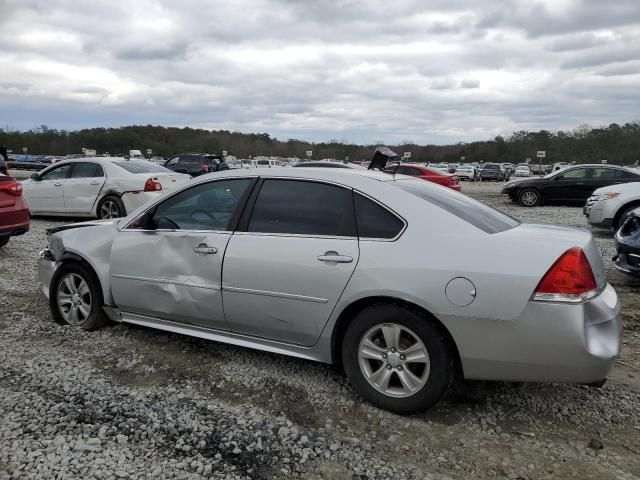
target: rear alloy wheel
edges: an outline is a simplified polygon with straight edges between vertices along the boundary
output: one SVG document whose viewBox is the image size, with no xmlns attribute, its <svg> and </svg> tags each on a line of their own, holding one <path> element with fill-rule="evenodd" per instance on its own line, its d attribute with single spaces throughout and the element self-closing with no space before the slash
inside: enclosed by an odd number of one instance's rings
<svg viewBox="0 0 640 480">
<path fill-rule="evenodd" d="M 381 304 L 366 308 L 352 322 L 346 331 L 342 347 L 342 358 L 345 370 L 354 388 L 364 399 L 377 406 L 397 413 L 408 414 L 429 408 L 441 398 L 453 378 L 453 357 L 445 339 L 428 317 L 397 305 Z"/>
<path fill-rule="evenodd" d="M 109 219 L 122 217 L 126 215 L 125 207 L 123 203 L 119 197 L 110 195 L 102 199 L 99 204 L 97 209 L 98 219 Z"/>
<path fill-rule="evenodd" d="M 533 207 L 537 206 L 540 202 L 540 195 L 538 191 L 534 189 L 525 189 L 521 191 L 518 197 L 518 200 L 521 205 L 525 207 Z"/>
<path fill-rule="evenodd" d="M 618 221 L 615 221 L 613 226 L 614 230 L 618 230 L 626 221 L 630 215 L 633 210 L 640 208 L 640 205 L 632 205 L 624 210 L 620 215 L 617 220 Z"/>
<path fill-rule="evenodd" d="M 103 303 L 102 293 L 97 282 L 87 268 L 79 264 L 73 263 L 61 266 L 52 280 L 50 288 L 50 307 L 56 322 L 82 328 L 86 330 L 94 330 L 103 326 L 106 322 L 106 317 L 102 309 Z"/>
</svg>

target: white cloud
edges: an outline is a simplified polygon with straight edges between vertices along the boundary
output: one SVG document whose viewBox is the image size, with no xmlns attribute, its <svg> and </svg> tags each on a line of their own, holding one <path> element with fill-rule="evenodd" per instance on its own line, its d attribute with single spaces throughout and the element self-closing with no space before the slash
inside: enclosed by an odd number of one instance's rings
<svg viewBox="0 0 640 480">
<path fill-rule="evenodd" d="M 640 36 L 640 11 L 635 0 L 619 0 L 605 3 L 595 0 L 552 0 L 525 2 L 501 0 L 435 0 L 427 3 L 417 0 L 382 1 L 299 2 L 291 0 L 186 1 L 148 0 L 137 2 L 46 0 L 6 0 L 0 4 L 0 56 L 0 122 L 16 128 L 29 128 L 46 122 L 55 129 L 139 123 L 206 127 L 268 132 L 280 138 L 323 140 L 337 138 L 360 142 L 413 140 L 422 143 L 443 143 L 486 138 L 520 129 L 567 129 L 586 122 L 609 124 L 637 119 Z"/>
</svg>

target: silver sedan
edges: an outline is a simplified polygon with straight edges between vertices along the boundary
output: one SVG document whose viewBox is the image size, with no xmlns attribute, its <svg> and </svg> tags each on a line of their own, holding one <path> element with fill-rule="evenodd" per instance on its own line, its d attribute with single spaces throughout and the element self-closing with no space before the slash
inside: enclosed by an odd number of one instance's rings
<svg viewBox="0 0 640 480">
<path fill-rule="evenodd" d="M 620 305 L 614 288 L 607 284 L 600 254 L 589 232 L 561 227 L 523 224 L 462 194 L 419 179 L 383 173 L 348 169 L 240 169 L 205 176 L 163 196 L 121 219 L 81 223 L 54 229 L 39 261 L 41 286 L 56 320 L 89 330 L 103 327 L 109 319 L 329 363 L 341 363 L 355 390 L 373 404 L 400 413 L 417 412 L 435 404 L 455 378 L 494 380 L 599 383 L 605 379 L 621 345 Z"/>
</svg>

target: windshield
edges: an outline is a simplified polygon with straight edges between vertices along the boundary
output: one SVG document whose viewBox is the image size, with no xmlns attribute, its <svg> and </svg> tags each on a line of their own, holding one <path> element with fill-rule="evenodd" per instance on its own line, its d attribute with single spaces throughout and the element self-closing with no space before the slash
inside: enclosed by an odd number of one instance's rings
<svg viewBox="0 0 640 480">
<path fill-rule="evenodd" d="M 127 161 L 123 160 L 124 161 L 117 161 L 111 162 L 114 164 L 130 173 L 136 174 L 139 173 L 150 173 L 165 172 L 169 172 L 173 173 L 172 171 L 158 164 L 146 161 L 136 160 L 131 160 Z"/>
<path fill-rule="evenodd" d="M 518 226 L 520 222 L 483 203 L 465 195 L 446 188 L 436 188 L 420 180 L 401 180 L 393 184 L 405 191 L 441 208 L 487 233 L 492 234 L 502 232 Z"/>
</svg>

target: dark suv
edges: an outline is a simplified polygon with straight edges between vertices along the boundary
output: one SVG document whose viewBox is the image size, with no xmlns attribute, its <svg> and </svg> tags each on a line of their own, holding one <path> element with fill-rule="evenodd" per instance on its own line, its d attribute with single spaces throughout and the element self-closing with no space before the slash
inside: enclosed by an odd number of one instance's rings
<svg viewBox="0 0 640 480">
<path fill-rule="evenodd" d="M 509 175 L 502 169 L 500 164 L 494 163 L 485 163 L 480 174 L 480 181 L 487 181 L 491 180 L 502 181 L 509 180 Z"/>
<path fill-rule="evenodd" d="M 228 170 L 229 166 L 225 161 L 223 156 L 200 153 L 182 153 L 173 156 L 165 162 L 164 166 L 169 169 L 178 173 L 183 173 L 188 174 L 194 177 L 208 173 L 217 171 Z"/>
</svg>

